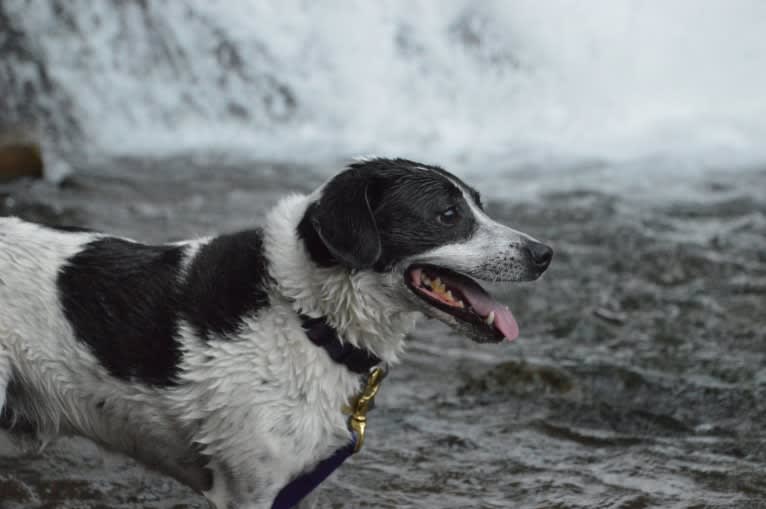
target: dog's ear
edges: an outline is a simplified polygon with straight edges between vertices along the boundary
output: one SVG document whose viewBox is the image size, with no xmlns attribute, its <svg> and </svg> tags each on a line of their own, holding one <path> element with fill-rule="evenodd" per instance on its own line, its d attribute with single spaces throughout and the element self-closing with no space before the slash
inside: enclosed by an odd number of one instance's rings
<svg viewBox="0 0 766 509">
<path fill-rule="evenodd" d="M 330 253 L 339 261 L 355 269 L 364 269 L 372 267 L 381 256 L 381 242 L 371 202 L 372 181 L 355 171 L 347 171 L 329 182 L 325 188 L 312 214 L 311 223 L 315 231 Z"/>
</svg>

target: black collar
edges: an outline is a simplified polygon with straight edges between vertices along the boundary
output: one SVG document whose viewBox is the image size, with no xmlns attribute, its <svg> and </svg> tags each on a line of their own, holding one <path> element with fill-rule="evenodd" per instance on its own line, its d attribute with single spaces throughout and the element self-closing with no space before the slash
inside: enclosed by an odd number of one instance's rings
<svg viewBox="0 0 766 509">
<path fill-rule="evenodd" d="M 381 363 L 380 359 L 370 352 L 357 347 L 340 339 L 336 329 L 327 323 L 324 317 L 314 318 L 301 314 L 302 326 L 308 338 L 316 345 L 323 348 L 332 360 L 347 367 L 351 371 L 358 374 L 367 374 L 375 366 Z"/>
</svg>

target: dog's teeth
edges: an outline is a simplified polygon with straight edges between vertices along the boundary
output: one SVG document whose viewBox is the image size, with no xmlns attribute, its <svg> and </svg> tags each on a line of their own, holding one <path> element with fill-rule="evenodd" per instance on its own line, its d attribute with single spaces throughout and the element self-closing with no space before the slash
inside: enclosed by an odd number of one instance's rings
<svg viewBox="0 0 766 509">
<path fill-rule="evenodd" d="M 449 290 L 447 290 L 445 295 L 450 301 L 454 301 L 455 299 L 451 291 Z"/>
<path fill-rule="evenodd" d="M 465 306 L 465 304 L 463 302 L 458 300 L 457 302 L 457 306 L 460 308 L 464 308 Z"/>
<path fill-rule="evenodd" d="M 487 317 L 485 321 L 486 324 L 489 325 L 493 325 L 495 318 L 495 312 L 493 311 L 491 311 L 489 315 Z"/>
</svg>

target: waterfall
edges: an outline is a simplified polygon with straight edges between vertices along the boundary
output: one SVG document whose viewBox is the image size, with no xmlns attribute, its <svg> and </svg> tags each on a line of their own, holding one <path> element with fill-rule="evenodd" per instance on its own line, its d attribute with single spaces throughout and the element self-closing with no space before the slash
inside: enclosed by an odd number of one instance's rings
<svg viewBox="0 0 766 509">
<path fill-rule="evenodd" d="M 619 160 L 654 157 L 732 164 L 755 164 L 766 160 L 766 36 L 766 4 L 758 0 L 661 2 L 634 0 L 586 3 L 574 1 L 499 1 L 273 2 L 249 0 L 163 2 L 148 0 L 4 0 L 0 5 L 0 128 L 37 132 L 44 144 L 66 153 L 155 155 L 189 151 L 221 150 L 247 158 L 313 160 L 369 154 L 392 154 L 480 168 L 488 160 L 495 169 L 522 164 L 588 159 Z"/>
</svg>

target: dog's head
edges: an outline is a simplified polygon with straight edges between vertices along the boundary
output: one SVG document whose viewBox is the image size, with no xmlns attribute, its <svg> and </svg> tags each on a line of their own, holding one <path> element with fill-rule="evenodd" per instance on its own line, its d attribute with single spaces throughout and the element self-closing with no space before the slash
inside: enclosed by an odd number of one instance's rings
<svg viewBox="0 0 766 509">
<path fill-rule="evenodd" d="M 341 266 L 353 271 L 366 271 L 379 275 L 381 290 L 396 294 L 412 308 L 444 322 L 478 342 L 498 342 L 504 338 L 513 339 L 518 335 L 518 327 L 509 309 L 493 299 L 475 280 L 492 281 L 527 281 L 536 279 L 546 270 L 552 258 L 552 249 L 528 236 L 492 220 L 484 212 L 478 193 L 459 179 L 443 169 L 406 160 L 375 159 L 355 163 L 332 179 L 319 191 L 318 198 L 309 205 L 298 229 L 312 260 L 322 267 Z"/>
</svg>

